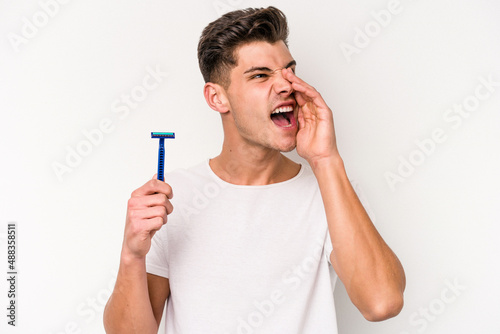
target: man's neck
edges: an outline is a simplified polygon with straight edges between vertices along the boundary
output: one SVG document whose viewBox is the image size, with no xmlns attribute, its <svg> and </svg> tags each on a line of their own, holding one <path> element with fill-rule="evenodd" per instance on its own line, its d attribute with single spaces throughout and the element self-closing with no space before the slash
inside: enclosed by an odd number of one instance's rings
<svg viewBox="0 0 500 334">
<path fill-rule="evenodd" d="M 212 170 L 218 177 L 227 182 L 239 185 L 264 185 L 286 181 L 297 175 L 300 170 L 300 165 L 292 161 L 276 150 L 257 148 L 244 150 L 236 148 L 234 149 L 225 144 L 220 155 L 210 160 L 209 164 Z"/>
</svg>

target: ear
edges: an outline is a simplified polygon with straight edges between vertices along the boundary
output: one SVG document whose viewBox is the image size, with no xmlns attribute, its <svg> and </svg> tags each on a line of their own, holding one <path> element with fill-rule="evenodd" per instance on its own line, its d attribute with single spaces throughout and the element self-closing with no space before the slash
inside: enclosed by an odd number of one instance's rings
<svg viewBox="0 0 500 334">
<path fill-rule="evenodd" d="M 223 87 L 217 84 L 211 82 L 207 82 L 204 87 L 204 96 L 207 103 L 212 109 L 221 113 L 225 113 L 230 110 L 230 106 L 225 91 Z"/>
</svg>

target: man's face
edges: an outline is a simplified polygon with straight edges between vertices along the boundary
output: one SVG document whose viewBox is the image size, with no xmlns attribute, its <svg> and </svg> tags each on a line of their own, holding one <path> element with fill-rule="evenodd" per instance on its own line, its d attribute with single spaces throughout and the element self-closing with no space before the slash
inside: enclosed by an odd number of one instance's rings
<svg viewBox="0 0 500 334">
<path fill-rule="evenodd" d="M 230 131 L 230 136 L 239 142 L 285 152 L 290 151 L 296 146 L 297 123 L 297 109 L 291 83 L 283 78 L 281 69 L 289 67 L 295 72 L 295 62 L 285 44 L 281 41 L 272 44 L 265 42 L 254 42 L 245 44 L 237 49 L 237 58 L 238 64 L 230 73 L 231 82 L 226 92 L 229 103 L 229 111 L 226 115 L 229 119 L 225 131 Z"/>
</svg>

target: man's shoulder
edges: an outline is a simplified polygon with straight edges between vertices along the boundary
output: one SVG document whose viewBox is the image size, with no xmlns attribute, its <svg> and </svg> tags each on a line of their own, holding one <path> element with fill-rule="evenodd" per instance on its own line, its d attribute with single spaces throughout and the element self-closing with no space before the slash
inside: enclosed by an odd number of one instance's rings
<svg viewBox="0 0 500 334">
<path fill-rule="evenodd" d="M 308 164 L 301 164 L 301 168 L 298 175 L 293 179 L 297 179 L 298 182 L 297 182 L 299 186 L 309 185 L 313 186 L 317 185 L 317 181 L 315 176 L 311 168 Z"/>
</svg>

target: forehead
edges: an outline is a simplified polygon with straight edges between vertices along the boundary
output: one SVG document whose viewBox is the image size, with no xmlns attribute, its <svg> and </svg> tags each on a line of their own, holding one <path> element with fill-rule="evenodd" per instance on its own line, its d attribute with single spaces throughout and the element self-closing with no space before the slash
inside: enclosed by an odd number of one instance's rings
<svg viewBox="0 0 500 334">
<path fill-rule="evenodd" d="M 282 40 L 272 44 L 267 42 L 259 41 L 245 44 L 236 49 L 237 65 L 232 71 L 236 73 L 242 73 L 253 67 L 267 67 L 271 69 L 282 68 L 293 60 L 292 55 Z"/>
</svg>

